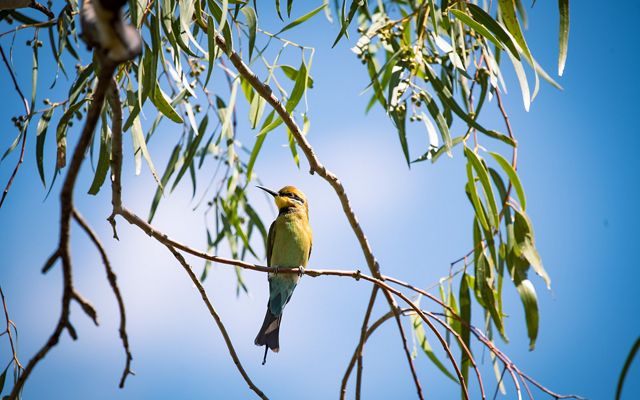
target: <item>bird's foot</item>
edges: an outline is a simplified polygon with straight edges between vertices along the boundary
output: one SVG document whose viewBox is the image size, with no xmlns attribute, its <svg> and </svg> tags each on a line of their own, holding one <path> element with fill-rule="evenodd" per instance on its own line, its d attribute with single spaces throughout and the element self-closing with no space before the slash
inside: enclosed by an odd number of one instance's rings
<svg viewBox="0 0 640 400">
<path fill-rule="evenodd" d="M 299 266 L 298 269 L 298 277 L 301 278 L 304 274 L 304 266 Z"/>
<path fill-rule="evenodd" d="M 277 276 L 279 272 L 279 268 L 278 266 L 273 266 L 272 268 L 273 270 L 272 274 L 275 276 Z"/>
</svg>

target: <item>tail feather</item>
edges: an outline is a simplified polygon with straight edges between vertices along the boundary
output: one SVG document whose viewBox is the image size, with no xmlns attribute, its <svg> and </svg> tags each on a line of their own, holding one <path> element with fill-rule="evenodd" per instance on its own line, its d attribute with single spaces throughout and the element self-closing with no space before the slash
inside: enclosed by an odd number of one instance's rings
<svg viewBox="0 0 640 400">
<path fill-rule="evenodd" d="M 261 328 L 255 339 L 254 343 L 259 346 L 265 345 L 274 352 L 279 352 L 279 332 L 282 314 L 276 316 L 267 308 L 266 314 Z"/>
</svg>

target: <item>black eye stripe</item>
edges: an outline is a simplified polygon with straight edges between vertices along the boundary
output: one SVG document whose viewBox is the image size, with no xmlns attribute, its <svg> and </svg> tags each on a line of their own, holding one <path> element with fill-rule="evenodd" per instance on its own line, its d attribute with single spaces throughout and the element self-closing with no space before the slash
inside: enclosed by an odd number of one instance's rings
<svg viewBox="0 0 640 400">
<path fill-rule="evenodd" d="M 293 193 L 285 192 L 287 193 L 280 193 L 279 195 L 283 197 L 288 197 L 296 200 L 303 204 L 305 203 L 303 199 L 295 194 Z"/>
</svg>

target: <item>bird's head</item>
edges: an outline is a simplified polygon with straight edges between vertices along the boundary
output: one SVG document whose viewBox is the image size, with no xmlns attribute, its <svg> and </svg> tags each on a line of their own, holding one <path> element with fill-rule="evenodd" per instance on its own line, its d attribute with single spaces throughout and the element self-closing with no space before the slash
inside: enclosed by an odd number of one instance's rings
<svg viewBox="0 0 640 400">
<path fill-rule="evenodd" d="M 265 191 L 273 196 L 277 207 L 280 210 L 287 208 L 291 208 L 304 210 L 308 215 L 308 204 L 306 196 L 300 190 L 293 186 L 285 186 L 277 192 L 274 191 L 261 186 L 256 186 Z"/>
</svg>

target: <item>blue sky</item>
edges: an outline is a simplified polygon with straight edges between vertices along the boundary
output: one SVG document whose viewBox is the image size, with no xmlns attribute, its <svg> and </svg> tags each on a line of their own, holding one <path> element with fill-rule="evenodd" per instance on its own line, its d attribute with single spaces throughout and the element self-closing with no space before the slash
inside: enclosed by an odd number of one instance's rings
<svg viewBox="0 0 640 400">
<path fill-rule="evenodd" d="M 559 393 L 576 393 L 591 399 L 612 398 L 625 355 L 640 331 L 636 276 L 639 215 L 634 199 L 639 195 L 640 162 L 636 154 L 640 141 L 635 115 L 640 84 L 628 71 L 637 63 L 634 22 L 640 15 L 640 5 L 631 2 L 624 10 L 572 1 L 569 55 L 561 92 L 546 84 L 526 114 L 513 73 L 507 73 L 509 92 L 505 103 L 520 144 L 519 173 L 524 183 L 539 250 L 553 282 L 550 292 L 534 277 L 540 305 L 541 325 L 536 351 L 529 352 L 520 301 L 512 287 L 505 291 L 509 344 L 498 343 L 521 369 Z M 246 398 L 251 395 L 226 352 L 222 339 L 191 283 L 166 249 L 120 219 L 120 242 L 113 241 L 106 220 L 111 207 L 107 189 L 95 196 L 83 195 L 93 176 L 86 165 L 76 190 L 77 203 L 105 243 L 125 297 L 136 376 L 130 377 L 124 390 L 116 388 L 124 360 L 117 334 L 117 311 L 97 253 L 79 229 L 73 231 L 73 252 L 77 288 L 96 304 L 102 325 L 96 328 L 75 305 L 71 316 L 80 338 L 74 343 L 66 335 L 34 373 L 24 392 L 26 398 L 110 399 L 169 398 Z M 464 195 L 464 158 L 459 151 L 433 165 L 424 163 L 407 170 L 393 125 L 379 109 L 363 114 L 368 98 L 358 94 L 368 84 L 365 70 L 349 50 L 356 38 L 330 49 L 337 28 L 320 15 L 289 35 L 317 49 L 312 69 L 315 86 L 308 97 L 312 126 L 308 137 L 321 161 L 342 179 L 384 273 L 427 287 L 448 273 L 448 264 L 470 248 L 472 211 Z M 239 357 L 256 384 L 272 398 L 324 398 L 338 396 L 340 379 L 355 345 L 370 286 L 338 278 L 304 278 L 286 311 L 281 334 L 282 350 L 261 367 L 262 350 L 252 344 L 261 322 L 268 292 L 264 274 L 245 272 L 251 295 L 236 297 L 233 269 L 216 265 L 204 285 L 232 335 Z M 25 362 L 46 339 L 58 318 L 61 287 L 59 268 L 42 277 L 38 270 L 57 244 L 59 181 L 47 201 L 36 171 L 33 136 L 29 138 L 26 160 L 0 213 L 0 283 L 8 298 L 11 315 L 20 330 L 20 358 Z M 309 196 L 315 249 L 309 266 L 317 268 L 365 269 L 364 260 L 332 191 L 324 181 L 308 174 L 304 160 L 299 171 L 291 160 L 284 131 L 271 132 L 255 170 L 265 185 L 275 188 L 294 183 Z M 414 398 L 415 392 L 394 325 L 388 324 L 380 329 L 366 347 L 363 391 L 366 398 Z M 153 225 L 180 241 L 205 249 L 202 212 L 193 212 L 189 185 L 183 185 L 162 201 Z M 535 56 L 550 73 L 555 71 L 557 52 L 557 5 L 538 2 L 530 12 L 529 42 Z M 125 140 L 124 203 L 145 216 L 156 188 L 146 167 L 135 177 L 129 142 Z M 425 392 L 429 398 L 452 398 L 459 389 L 436 371 L 422 354 L 416 360 Z M 3 150 L 14 137 L 8 118 L 22 111 L 5 72 L 0 79 L 6 97 L 0 119 L 6 122 L 0 141 Z M 165 124 L 149 147 L 157 166 L 163 168 L 170 151 L 165 144 L 175 140 L 175 126 Z M 622 398 L 640 398 L 640 362 L 633 363 Z M 485 383 L 491 395 L 495 386 L 488 355 L 475 345 L 476 358 L 484 361 Z M 265 221 L 274 217 L 273 209 L 256 189 L 251 195 Z M 503 129 L 494 100 L 485 107 L 487 125 Z M 0 165 L 0 182 L 7 182 L 17 155 L 12 155 Z M 422 130 L 412 128 L 410 140 L 417 150 L 427 137 Z M 270 8 L 259 15 L 264 26 L 277 26 Z M 30 66 L 29 54 L 17 48 L 14 62 Z M 29 88 L 30 70 L 21 67 L 17 70 L 23 86 Z M 507 385 L 507 399 L 516 396 L 511 386 Z M 205 177 L 214 168 L 208 163 L 202 173 Z M 400 205 L 393 191 L 405 194 Z M 251 143 L 253 132 L 245 131 L 246 142 Z M 387 312 L 382 301 L 375 313 Z M 198 271 L 203 263 L 189 259 Z M 9 354 L 3 340 L 0 354 Z M 63 80 L 54 94 L 68 86 Z M 483 324 L 476 309 L 475 324 Z M 10 40 L 0 41 L 6 51 Z M 303 13 L 298 4 L 293 13 Z"/>
</svg>

